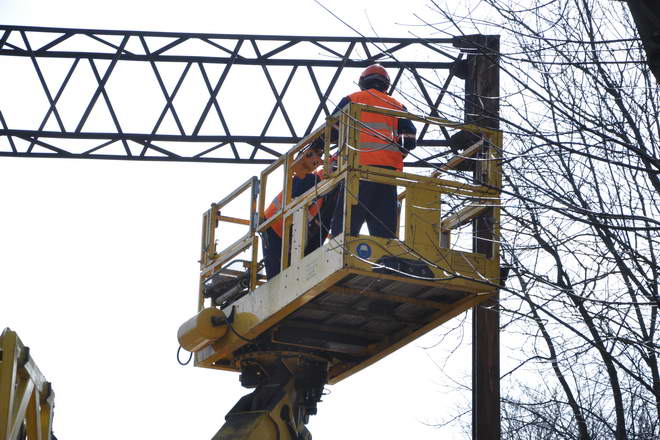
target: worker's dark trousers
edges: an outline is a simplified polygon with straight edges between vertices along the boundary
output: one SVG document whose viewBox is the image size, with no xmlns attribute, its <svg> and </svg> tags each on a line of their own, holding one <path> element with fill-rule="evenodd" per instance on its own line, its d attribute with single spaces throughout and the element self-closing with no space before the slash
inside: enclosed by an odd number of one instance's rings
<svg viewBox="0 0 660 440">
<path fill-rule="evenodd" d="M 262 248 L 264 259 L 267 280 L 270 279 L 279 274 L 281 265 L 282 240 L 272 228 L 268 228 L 265 233 L 262 239 Z"/>
<path fill-rule="evenodd" d="M 352 206 L 350 235 L 357 236 L 366 219 L 370 235 L 385 238 L 394 238 L 397 224 L 397 192 L 395 186 L 367 181 L 360 181 L 359 188 L 358 204 Z M 338 195 L 337 207 L 333 221 L 332 232 L 333 236 L 337 236 L 343 231 L 343 191 Z"/>
<path fill-rule="evenodd" d="M 308 224 L 308 233 L 307 242 L 304 255 L 307 255 L 321 246 L 327 237 L 331 230 L 332 224 L 332 220 L 335 214 L 337 201 L 338 190 L 343 188 L 343 186 L 337 186 L 322 198 L 323 202 L 322 206 L 319 212 Z"/>
</svg>

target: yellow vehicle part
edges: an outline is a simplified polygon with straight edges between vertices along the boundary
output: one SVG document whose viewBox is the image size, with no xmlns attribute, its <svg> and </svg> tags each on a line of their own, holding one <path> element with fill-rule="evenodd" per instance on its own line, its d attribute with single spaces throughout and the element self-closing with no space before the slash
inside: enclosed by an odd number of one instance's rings
<svg viewBox="0 0 660 440">
<path fill-rule="evenodd" d="M 241 365 L 241 382 L 245 386 L 256 390 L 243 397 L 239 401 L 226 416 L 226 422 L 212 440 L 311 440 L 311 435 L 305 426 L 310 416 L 316 413 L 316 405 L 322 396 L 323 388 L 327 380 L 327 363 L 322 359 L 308 354 L 291 352 L 251 352 L 241 356 L 238 361 Z"/>
<path fill-rule="evenodd" d="M 180 346 L 190 352 L 196 352 L 204 348 L 225 335 L 228 330 L 225 314 L 219 309 L 211 307 L 203 310 L 180 326 L 177 336 Z"/>
<path fill-rule="evenodd" d="M 25 437 L 29 440 L 50 440 L 52 436 L 52 425 L 54 402 L 54 394 L 50 383 L 46 381 L 31 357 L 29 350 L 21 341 L 16 333 L 7 328 L 0 335 L 0 440 L 14 440 L 20 437 Z"/>
<path fill-rule="evenodd" d="M 204 213 L 198 300 L 198 311 L 204 313 L 215 305 L 229 315 L 226 320 L 229 332 L 203 333 L 197 316 L 182 326 L 185 347 L 195 353 L 195 366 L 241 372 L 241 384 L 258 389 L 242 399 L 227 415 L 226 423 L 213 440 L 278 439 L 305 439 L 310 437 L 304 425 L 314 410 L 325 382 L 333 384 L 365 368 L 446 321 L 495 296 L 503 281 L 500 271 L 499 226 L 502 135 L 498 131 L 359 104 L 351 104 L 262 171 L 260 178 L 251 178 Z M 372 112 L 414 120 L 443 130 L 454 129 L 468 132 L 472 144 L 428 176 L 360 165 L 358 153 L 362 112 Z M 396 186 L 401 207 L 395 238 L 384 238 L 350 233 L 352 207 L 358 203 L 362 180 Z M 322 135 L 324 139 L 324 179 L 306 193 L 292 198 L 292 180 L 296 170 L 296 156 Z M 259 236 L 279 220 L 283 223 L 281 272 L 267 282 L 259 273 Z M 334 207 L 332 213 L 343 213 L 343 230 L 329 239 L 309 244 L 309 228 L 315 228 L 307 208 L 324 196 L 324 206 Z M 264 219 L 268 184 L 278 172 L 284 177 L 276 192 L 282 191 L 282 206 L 272 217 Z M 225 249 L 215 249 L 227 222 L 244 229 L 244 235 L 232 234 Z M 228 205 L 249 197 L 249 211 L 237 216 Z M 338 132 L 336 161 L 330 164 L 330 140 L 333 125 Z M 475 172 L 467 178 L 460 173 L 467 169 Z M 231 266 L 237 263 L 243 264 L 243 271 Z M 336 207 L 343 199 L 343 209 Z"/>
<path fill-rule="evenodd" d="M 232 332 L 196 352 L 195 366 L 240 371 L 234 354 L 252 341 L 326 354 L 330 358 L 329 381 L 335 383 L 366 367 L 425 333 L 493 296 L 501 283 L 499 255 L 499 221 L 501 132 L 352 103 L 348 111 L 334 117 L 261 173 L 261 179 L 249 180 L 205 214 L 198 303 L 201 310 L 210 301 L 204 287 L 217 279 L 219 284 L 236 285 L 250 277 L 240 294 L 233 288 L 210 302 L 249 315 L 240 332 Z M 380 112 L 442 127 L 464 130 L 474 134 L 474 143 L 429 176 L 360 165 L 354 145 L 358 143 L 360 113 L 364 111 Z M 402 207 L 399 219 L 400 233 L 393 239 L 350 234 L 351 206 L 358 203 L 361 180 L 397 186 Z M 329 144 L 325 145 L 325 179 L 306 193 L 295 198 L 291 196 L 291 180 L 297 154 L 322 134 L 327 140 L 331 123 L 339 126 L 337 169 L 328 166 Z M 306 253 L 309 222 L 307 207 L 321 196 L 328 197 L 333 192 L 342 191 L 344 195 L 344 231 L 310 253 Z M 255 272 L 259 235 L 278 219 L 283 220 L 281 273 L 266 283 Z M 284 173 L 282 207 L 272 218 L 264 219 L 265 189 L 277 169 Z M 213 244 L 225 221 L 246 226 L 246 235 L 225 249 L 216 250 Z M 246 190 L 252 193 L 249 213 L 243 218 L 221 218 L 217 214 Z M 455 170 L 465 167 L 467 161 L 480 164 L 480 177 L 474 180 L 455 179 Z M 471 244 L 479 239 L 474 232 L 477 219 L 488 225 L 493 236 L 476 251 Z M 244 264 L 249 273 L 224 269 L 238 255 L 252 255 Z M 455 241 L 467 236 L 467 246 L 456 248 Z M 455 207 L 448 204 L 447 200 L 459 200 Z"/>
</svg>

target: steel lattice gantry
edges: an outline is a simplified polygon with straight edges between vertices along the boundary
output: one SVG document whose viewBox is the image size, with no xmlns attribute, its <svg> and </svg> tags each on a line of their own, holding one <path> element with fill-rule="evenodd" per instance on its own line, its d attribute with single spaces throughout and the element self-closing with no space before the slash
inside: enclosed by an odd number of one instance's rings
<svg viewBox="0 0 660 440">
<path fill-rule="evenodd" d="M 462 56 L 468 50 L 455 39 L 423 39 L 272 36 L 94 30 L 11 26 L 2 25 L 0 29 L 0 70 L 4 73 L 0 85 L 0 156 L 251 163 L 268 163 L 324 121 L 341 97 L 357 89 L 355 81 L 360 69 L 377 61 L 390 70 L 393 88 L 410 111 L 437 116 L 447 98 L 462 100 L 464 85 L 460 84 L 459 92 L 451 93 L 451 82 L 461 70 Z M 449 135 L 446 131 L 431 133 L 427 127 L 418 127 L 418 145 L 427 147 L 421 153 L 426 160 L 439 156 L 448 144 Z"/>
<path fill-rule="evenodd" d="M 464 122 L 495 130 L 499 129 L 499 37 L 481 35 L 442 39 L 359 38 L 239 35 L 67 29 L 0 25 L 0 156 L 245 163 L 270 163 L 322 123 L 341 97 L 357 89 L 355 83 L 359 70 L 377 61 L 390 70 L 395 96 L 406 104 L 409 111 Z M 475 308 L 473 324 L 473 438 L 479 440 L 499 440 L 499 322 L 496 297 L 484 307 Z M 446 129 L 434 129 L 419 123 L 417 160 L 406 165 L 424 165 L 462 143 L 459 131 L 454 139 Z M 484 249 L 496 240 L 492 211 L 476 218 L 474 252 L 488 254 Z M 475 160 L 461 171 L 471 171 L 477 184 L 482 177 L 485 161 Z M 455 77 L 466 81 L 454 86 Z"/>
</svg>

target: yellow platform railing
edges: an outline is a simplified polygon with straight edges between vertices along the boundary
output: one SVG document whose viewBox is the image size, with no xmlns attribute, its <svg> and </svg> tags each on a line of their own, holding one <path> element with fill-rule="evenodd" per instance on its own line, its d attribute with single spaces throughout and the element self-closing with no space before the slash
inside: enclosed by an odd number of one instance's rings
<svg viewBox="0 0 660 440">
<path fill-rule="evenodd" d="M 501 174 L 500 169 L 502 137 L 499 131 L 398 111 L 358 104 L 351 104 L 341 112 L 328 117 L 326 122 L 262 171 L 259 179 L 252 177 L 221 201 L 214 203 L 204 215 L 202 239 L 200 285 L 198 306 L 201 311 L 205 307 L 204 284 L 212 277 L 221 273 L 229 277 L 249 272 L 249 279 L 243 283 L 245 291 L 253 291 L 266 280 L 259 273 L 259 235 L 279 220 L 283 221 L 282 271 L 303 258 L 306 243 L 308 206 L 337 187 L 344 192 L 343 237 L 333 237 L 337 246 L 350 253 L 361 254 L 350 245 L 358 239 L 349 236 L 351 207 L 359 198 L 359 181 L 364 180 L 393 185 L 401 189 L 398 195 L 401 206 L 395 240 L 371 237 L 372 247 L 381 249 L 380 254 L 404 254 L 421 259 L 433 268 L 436 278 L 457 277 L 466 287 L 474 282 L 499 285 L 499 230 Z M 370 112 L 403 118 L 443 130 L 461 130 L 475 134 L 473 144 L 444 163 L 435 166 L 425 175 L 359 165 L 359 140 L 361 131 L 365 129 L 360 122 L 362 112 Z M 324 137 L 324 179 L 313 188 L 298 197 L 292 197 L 292 181 L 300 153 L 319 137 Z M 218 252 L 215 242 L 224 225 L 230 223 L 244 227 L 245 234 Z M 281 208 L 268 220 L 263 216 L 272 184 L 283 191 Z M 490 244 L 480 250 L 453 249 L 458 230 L 473 240 L 487 240 Z M 244 194 L 249 194 L 249 205 L 242 216 L 222 215 L 226 208 Z M 470 228 L 477 219 L 485 219 L 490 231 L 490 238 L 477 237 Z M 477 171 L 456 179 L 457 171 L 468 160 Z M 225 266 L 242 254 L 243 269 L 230 269 Z M 373 269 L 374 261 L 359 261 L 365 270 Z M 450 198 L 461 201 L 452 205 L 446 203 Z M 333 153 L 337 162 L 330 163 Z M 281 180 L 276 180 L 275 174 L 281 174 Z"/>
</svg>

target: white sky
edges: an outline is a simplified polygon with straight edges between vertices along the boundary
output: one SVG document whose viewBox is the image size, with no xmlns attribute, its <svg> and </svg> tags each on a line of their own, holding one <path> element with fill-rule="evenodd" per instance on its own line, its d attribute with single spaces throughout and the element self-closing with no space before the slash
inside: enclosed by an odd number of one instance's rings
<svg viewBox="0 0 660 440">
<path fill-rule="evenodd" d="M 240 165 L 4 158 L 0 158 L 0 325 L 17 331 L 45 376 L 53 383 L 56 396 L 55 432 L 59 439 L 210 439 L 223 423 L 225 414 L 247 390 L 240 387 L 237 374 L 179 366 L 175 360 L 177 327 L 195 313 L 201 212 L 251 175 L 257 175 L 261 167 Z M 344 438 L 414 439 L 457 438 L 458 426 L 443 430 L 425 425 L 455 415 L 458 403 L 446 388 L 454 385 L 428 357 L 444 362 L 443 350 L 423 350 L 439 340 L 436 331 L 355 376 L 332 387 L 308 426 L 316 440 Z M 231 2 L 221 1 L 56 1 L 0 0 L 1 24 L 110 29 L 292 35 L 355 35 L 312 0 Z M 402 6 L 390 1 L 327 1 L 338 15 L 371 36 L 370 22 L 380 36 L 408 36 L 411 29 L 395 23 L 418 23 L 412 13 L 428 14 L 424 0 L 409 0 Z M 451 360 L 453 369 L 469 373 L 470 357 L 460 353 Z M 335 90 L 335 101 L 354 90 Z M 0 110 L 5 98 L 0 94 Z"/>
</svg>

